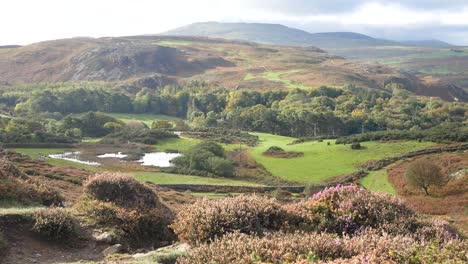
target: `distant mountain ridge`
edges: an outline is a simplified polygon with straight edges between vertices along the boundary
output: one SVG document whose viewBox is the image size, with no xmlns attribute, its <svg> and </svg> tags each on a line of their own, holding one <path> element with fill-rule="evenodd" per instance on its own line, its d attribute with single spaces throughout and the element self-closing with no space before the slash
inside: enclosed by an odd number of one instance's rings
<svg viewBox="0 0 468 264">
<path fill-rule="evenodd" d="M 415 45 L 428 46 L 450 46 L 450 44 L 437 40 L 410 41 L 400 42 L 376 38 L 371 37 L 363 34 L 351 32 L 334 32 L 310 33 L 306 31 L 277 24 L 253 23 L 230 23 L 208 22 L 195 23 L 165 32 L 163 35 L 186 36 L 199 36 L 243 40 L 267 44 L 297 46 L 314 46 L 323 49 L 334 49 L 360 47 L 387 46 Z"/>
<path fill-rule="evenodd" d="M 330 48 L 336 48 L 354 46 L 398 45 L 397 42 L 373 38 L 359 33 L 347 32 L 310 33 L 306 31 L 285 26 L 278 24 L 250 23 L 230 23 L 208 22 L 201 22 L 192 24 L 165 32 L 163 35 L 184 36 L 195 36 L 214 37 L 230 39 L 245 40 L 259 43 L 292 46 L 315 46 L 323 49 Z"/>
<path fill-rule="evenodd" d="M 432 40 L 423 40 L 405 41 L 401 41 L 401 43 L 412 46 L 417 46 L 436 47 L 446 47 L 455 46 L 451 44 L 446 42 L 435 39 L 430 39 Z"/>
</svg>

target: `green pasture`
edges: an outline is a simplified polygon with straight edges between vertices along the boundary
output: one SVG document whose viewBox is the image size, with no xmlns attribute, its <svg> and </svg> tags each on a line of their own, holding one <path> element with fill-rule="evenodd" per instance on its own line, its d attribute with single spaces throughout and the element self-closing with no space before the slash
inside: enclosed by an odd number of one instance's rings
<svg viewBox="0 0 468 264">
<path fill-rule="evenodd" d="M 287 145 L 295 139 L 293 138 L 261 133 L 252 133 L 260 137 L 260 144 L 256 147 L 251 149 L 252 156 L 270 172 L 275 176 L 288 180 L 306 183 L 321 183 L 332 177 L 351 173 L 358 170 L 358 165 L 370 160 L 376 160 L 401 154 L 420 149 L 430 147 L 434 143 L 426 142 L 419 142 L 413 141 L 384 143 L 378 142 L 369 142 L 361 143 L 365 148 L 361 150 L 352 150 L 349 145 L 336 145 L 334 140 L 326 140 L 322 142 L 306 142 L 301 144 L 291 145 Z M 263 152 L 272 146 L 277 146 L 282 148 L 286 151 L 304 152 L 304 156 L 295 158 L 276 158 L 263 156 Z M 330 141 L 330 145 L 326 144 Z"/>
<path fill-rule="evenodd" d="M 384 170 L 374 171 L 370 172 L 367 176 L 362 179 L 361 178 L 360 184 L 369 191 L 386 193 L 394 195 L 396 195 L 396 192 L 394 188 L 390 182 L 389 182 L 387 173 L 385 169 Z"/>
</svg>

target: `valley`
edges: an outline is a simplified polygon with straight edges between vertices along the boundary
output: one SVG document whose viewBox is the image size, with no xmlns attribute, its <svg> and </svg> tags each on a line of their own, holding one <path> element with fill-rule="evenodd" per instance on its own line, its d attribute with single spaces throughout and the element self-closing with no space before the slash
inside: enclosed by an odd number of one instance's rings
<svg viewBox="0 0 468 264">
<path fill-rule="evenodd" d="M 202 22 L 189 25 L 158 34 L 66 38 L 21 45 L 0 45 L 0 263 L 174 264 L 345 263 L 467 263 L 468 205 L 468 49 L 437 40 L 393 41 L 351 32 L 328 32 L 312 33 L 278 24 Z"/>
</svg>

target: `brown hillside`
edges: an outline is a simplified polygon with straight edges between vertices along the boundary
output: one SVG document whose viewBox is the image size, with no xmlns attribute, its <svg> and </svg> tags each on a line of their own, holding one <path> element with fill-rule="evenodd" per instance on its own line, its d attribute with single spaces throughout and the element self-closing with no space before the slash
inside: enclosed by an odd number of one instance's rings
<svg viewBox="0 0 468 264">
<path fill-rule="evenodd" d="M 95 39 L 87 38 L 75 38 L 43 42 L 21 47 L 0 49 L 0 79 L 4 82 L 12 83 L 25 82 L 88 81 L 102 80 L 107 81 L 119 81 L 131 79 L 143 79 L 156 74 L 162 79 L 182 81 L 203 80 L 215 85 L 231 88 L 271 89 L 276 88 L 307 88 L 325 85 L 339 86 L 351 84 L 372 88 L 383 88 L 385 83 L 396 78 L 412 85 L 406 88 L 413 91 L 420 90 L 420 82 L 414 82 L 414 76 L 402 74 L 386 66 L 349 61 L 314 47 L 294 47 L 266 45 L 237 41 L 196 37 L 138 36 L 136 37 L 106 38 Z"/>
</svg>

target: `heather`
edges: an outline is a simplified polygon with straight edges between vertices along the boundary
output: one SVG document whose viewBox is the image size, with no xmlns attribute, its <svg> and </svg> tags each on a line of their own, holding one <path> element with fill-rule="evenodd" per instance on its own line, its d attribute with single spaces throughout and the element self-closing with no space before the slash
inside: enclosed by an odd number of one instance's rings
<svg viewBox="0 0 468 264">
<path fill-rule="evenodd" d="M 366 232 L 353 237 L 346 236 L 342 237 L 335 235 L 323 233 L 296 233 L 292 234 L 276 233 L 261 237 L 237 233 L 230 234 L 209 244 L 204 244 L 193 250 L 189 256 L 180 258 L 177 263 L 181 264 L 196 263 L 196 264 L 209 263 L 227 264 L 276 263 L 371 263 L 464 263 L 468 260 L 466 253 L 468 246 L 467 241 L 451 240 L 445 243 L 435 241 L 421 242 L 409 235 L 403 236 L 381 235 L 371 232 Z"/>
<path fill-rule="evenodd" d="M 64 199 L 56 190 L 43 184 L 32 177 L 28 176 L 19 170 L 15 164 L 4 158 L 0 158 L 0 200 L 10 200 L 17 201 L 24 204 L 40 204 L 48 206 L 53 205 L 61 205 Z"/>
<path fill-rule="evenodd" d="M 287 223 L 288 212 L 279 204 L 273 199 L 254 195 L 250 196 L 246 195 L 242 195 L 237 197 L 228 198 L 220 200 L 210 200 L 206 199 L 198 201 L 191 205 L 187 206 L 178 213 L 177 218 L 172 227 L 181 240 L 193 243 L 198 243 L 207 242 L 228 233 L 236 231 L 249 234 L 255 234 L 259 235 L 266 231 L 279 230 L 285 227 Z"/>
<path fill-rule="evenodd" d="M 77 205 L 77 210 L 85 216 L 90 224 L 100 227 L 111 228 L 114 232 L 118 241 L 132 247 L 144 246 L 146 247 L 166 245 L 174 239 L 172 231 L 168 227 L 173 218 L 173 212 L 162 203 L 156 193 L 148 186 L 139 182 L 132 177 L 127 175 L 111 173 L 104 173 L 91 178 L 85 185 L 85 196 L 79 205 Z"/>
<path fill-rule="evenodd" d="M 182 241 L 187 241 L 195 245 L 188 256 L 178 260 L 182 263 L 308 263 L 312 262 L 331 263 L 428 263 L 452 261 L 452 263 L 465 263 L 467 257 L 464 253 L 467 249 L 467 244 L 462 235 L 453 227 L 445 221 L 424 218 L 405 206 L 399 199 L 389 195 L 369 192 L 357 186 L 336 186 L 324 190 L 305 200 L 287 204 L 280 204 L 277 200 L 258 196 L 241 196 L 219 200 L 203 200 L 188 206 L 180 211 L 172 228 Z"/>
<path fill-rule="evenodd" d="M 37 211 L 33 214 L 34 225 L 31 230 L 44 238 L 48 240 L 62 240 L 74 238 L 79 234 L 78 227 L 78 223 L 76 219 L 65 209 L 61 208 L 50 208 L 46 209 L 41 209 Z"/>
</svg>

